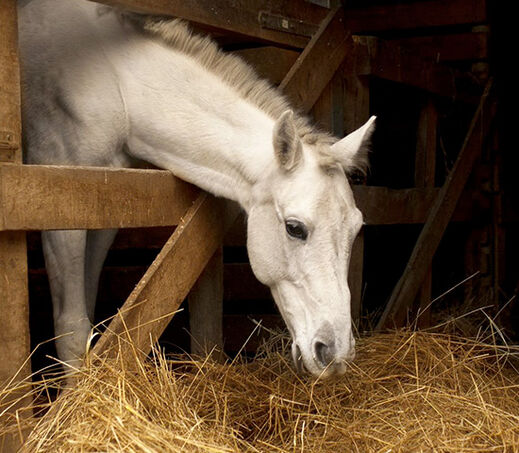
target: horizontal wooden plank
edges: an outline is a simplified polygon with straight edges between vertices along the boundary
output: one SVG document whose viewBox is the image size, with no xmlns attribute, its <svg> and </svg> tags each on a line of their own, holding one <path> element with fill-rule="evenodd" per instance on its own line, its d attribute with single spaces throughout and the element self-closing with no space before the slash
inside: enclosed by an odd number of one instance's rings
<svg viewBox="0 0 519 453">
<path fill-rule="evenodd" d="M 359 186 L 353 187 L 355 197 L 357 205 L 364 215 L 364 221 L 366 225 L 416 224 L 423 223 L 439 189 L 431 188 L 393 189 L 384 187 L 372 186 Z"/>
<path fill-rule="evenodd" d="M 0 230 L 97 229 L 176 225 L 200 190 L 176 178 L 170 172 L 159 170 L 144 170 L 79 167 L 45 166 L 1 164 L 0 169 Z M 353 190 L 359 207 L 363 211 L 366 224 L 373 225 L 423 223 L 439 188 L 395 189 L 370 186 L 354 186 Z M 226 245 L 243 245 L 245 220 L 241 216 L 226 239 Z M 470 219 L 470 200 L 466 201 L 459 213 L 455 215 L 455 221 Z M 163 231 L 160 236 L 165 237 L 170 231 Z M 239 241 L 233 240 L 233 235 L 239 237 Z"/>
<path fill-rule="evenodd" d="M 234 51 L 233 53 L 241 57 L 254 68 L 259 75 L 277 86 L 281 82 L 299 56 L 299 52 L 292 50 L 269 46 L 264 47 L 259 47 Z"/>
<path fill-rule="evenodd" d="M 0 169 L 0 230 L 94 229 L 175 225 L 197 196 L 199 189 L 174 177 L 170 172 L 158 170 L 116 169 L 107 168 L 22 165 L 1 164 Z"/>
<path fill-rule="evenodd" d="M 355 51 L 350 59 L 355 57 L 355 64 L 348 64 L 346 60 L 342 65 L 344 75 L 356 74 L 369 75 L 383 79 L 412 86 L 445 97 L 459 99 L 460 94 L 457 90 L 456 79 L 465 75 L 454 69 L 425 59 L 403 48 L 394 42 L 372 37 L 358 37 L 354 40 L 355 46 Z"/>
<path fill-rule="evenodd" d="M 433 1 L 401 2 L 393 4 L 351 9 L 346 9 L 346 26 L 352 33 L 363 34 L 370 33 L 374 34 L 386 31 L 390 31 L 410 29 L 418 29 L 466 24 L 479 24 L 488 21 L 486 0 L 437 0 Z"/>
<path fill-rule="evenodd" d="M 146 265 L 130 266 L 105 266 L 101 274 L 97 304 L 98 313 L 104 314 L 108 317 L 113 314 L 109 312 L 122 305 L 147 270 Z M 272 300 L 270 289 L 258 281 L 254 275 L 249 263 L 229 263 L 224 265 L 224 271 L 223 275 L 224 287 L 223 300 L 228 303 L 237 301 L 250 303 L 256 301 Z M 33 268 L 29 270 L 30 291 L 34 294 L 38 301 L 50 300 L 50 295 L 47 274 L 45 268 Z"/>
<path fill-rule="evenodd" d="M 429 36 L 421 36 L 395 39 L 391 39 L 390 42 L 399 46 L 413 54 L 435 62 L 447 62 L 464 60 L 476 60 L 487 59 L 489 55 L 489 33 L 485 32 L 471 32 L 469 33 L 444 34 Z"/>
<path fill-rule="evenodd" d="M 262 27 L 259 20 L 261 11 L 282 15 L 301 22 L 316 25 L 323 19 L 329 10 L 309 3 L 302 0 L 281 0 L 274 3 L 268 0 L 221 0 L 217 1 L 207 0 L 96 0 L 97 2 L 141 13 L 180 17 L 190 21 L 197 25 L 218 29 L 247 36 L 252 36 L 262 41 L 275 43 L 296 48 L 304 48 L 308 41 L 309 37 Z"/>
<path fill-rule="evenodd" d="M 274 2 L 267 0 L 222 0 L 216 1 L 198 0 L 94 0 L 109 5 L 141 13 L 180 17 L 190 21 L 197 25 L 253 37 L 259 40 L 297 48 L 304 48 L 309 41 L 309 37 L 270 29 L 261 26 L 259 18 L 263 12 L 284 17 L 288 20 L 318 26 L 330 10 L 301 0 L 281 0 Z M 385 31 L 448 26 L 463 24 L 478 24 L 488 22 L 486 0 L 438 0 L 375 6 L 364 8 L 346 8 L 346 28 L 355 34 L 380 33 Z"/>
</svg>

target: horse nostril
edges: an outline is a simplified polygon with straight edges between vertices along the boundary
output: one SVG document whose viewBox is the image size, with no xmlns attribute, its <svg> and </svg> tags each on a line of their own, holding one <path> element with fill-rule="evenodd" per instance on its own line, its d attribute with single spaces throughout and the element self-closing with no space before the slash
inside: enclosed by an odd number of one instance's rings
<svg viewBox="0 0 519 453">
<path fill-rule="evenodd" d="M 292 344 L 292 356 L 294 364 L 298 373 L 304 373 L 305 369 L 300 349 L 298 345 L 294 342 Z"/>
<path fill-rule="evenodd" d="M 317 360 L 323 368 L 328 366 L 334 359 L 335 353 L 335 349 L 333 345 L 328 345 L 320 341 L 316 341 L 314 345 L 315 355 Z"/>
</svg>

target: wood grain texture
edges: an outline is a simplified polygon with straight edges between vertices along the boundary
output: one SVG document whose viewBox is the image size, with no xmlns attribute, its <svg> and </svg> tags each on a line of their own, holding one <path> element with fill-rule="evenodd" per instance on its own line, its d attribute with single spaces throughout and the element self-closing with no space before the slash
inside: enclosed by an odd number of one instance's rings
<svg viewBox="0 0 519 453">
<path fill-rule="evenodd" d="M 343 116 L 343 128 L 345 133 L 348 134 L 362 126 L 370 118 L 370 83 L 367 77 L 352 74 L 350 75 L 344 75 L 343 84 L 344 91 L 342 99 L 344 115 Z M 362 311 L 362 304 L 364 285 L 364 259 L 365 237 L 363 228 L 356 237 L 352 247 L 348 277 L 351 299 L 351 315 L 354 322 L 358 327 Z M 363 201 L 364 206 L 360 207 L 361 211 L 367 220 L 368 215 L 368 206 L 371 201 Z M 366 186 L 364 184 L 356 186 L 352 189 L 364 190 Z"/>
<path fill-rule="evenodd" d="M 260 40 L 302 49 L 308 44 L 309 38 L 291 33 L 270 30 L 260 26 L 259 15 L 263 11 L 311 24 L 320 24 L 329 10 L 301 0 L 283 0 L 276 2 L 265 0 L 220 0 L 216 2 L 207 0 L 94 0 L 101 3 L 143 13 L 180 17 L 200 25 L 256 38 Z M 353 33 L 358 34 L 374 33 L 392 30 L 399 30 L 467 24 L 479 24 L 488 21 L 486 0 L 437 0 L 433 2 L 427 1 L 409 2 L 360 8 L 347 9 L 345 27 Z"/>
<path fill-rule="evenodd" d="M 9 148 L 0 146 L 0 162 L 12 162 L 21 163 L 22 159 L 21 148 L 21 102 L 20 81 L 19 62 L 17 50 L 18 41 L 17 30 L 17 19 L 16 2 L 12 0 L 3 0 L 0 4 L 0 125 L 3 140 L 11 142 Z"/>
<path fill-rule="evenodd" d="M 363 8 L 356 8 L 348 11 L 345 25 L 353 33 L 373 33 L 391 30 L 404 30 L 464 24 L 479 24 L 488 21 L 486 0 L 435 0 L 434 2 L 428 1 L 405 2 L 388 5 L 379 5 Z"/>
<path fill-rule="evenodd" d="M 476 60 L 487 59 L 489 56 L 489 45 L 490 33 L 486 32 L 467 32 L 469 33 L 446 34 L 427 36 L 420 36 L 392 39 L 391 43 L 395 44 L 413 54 L 437 63 L 464 60 Z"/>
<path fill-rule="evenodd" d="M 276 14 L 280 14 L 306 23 L 317 24 L 324 18 L 328 10 L 301 0 L 283 0 L 275 3 L 267 0 L 221 0 L 217 1 L 207 0 L 97 0 L 101 3 L 122 8 L 141 13 L 180 17 L 196 24 L 215 29 L 247 36 L 251 36 L 260 40 L 297 48 L 304 48 L 308 42 L 308 38 L 304 36 L 265 28 L 260 25 L 259 16 L 262 11 L 266 11 Z"/>
<path fill-rule="evenodd" d="M 84 167 L 21 165 L 6 165 L 0 165 L 0 230 L 93 229 L 175 225 L 198 194 L 199 189 L 180 180 L 167 171 Z"/>
<path fill-rule="evenodd" d="M 415 187 L 434 187 L 435 181 L 438 113 L 435 105 L 431 98 L 428 98 L 420 113 L 417 136 L 417 142 L 415 158 Z M 417 321 L 419 328 L 429 327 L 431 322 L 431 315 L 430 306 L 432 286 L 432 271 L 429 266 L 423 281 L 418 293 L 417 300 L 415 305 L 419 308 Z"/>
<path fill-rule="evenodd" d="M 319 27 L 317 31 L 281 83 L 280 87 L 296 107 L 305 112 L 310 110 L 328 84 L 348 53 L 352 51 L 354 46 L 350 33 L 344 27 L 344 11 L 340 7 L 330 11 Z"/>
<path fill-rule="evenodd" d="M 210 353 L 214 360 L 223 360 L 223 334 L 222 330 L 224 269 L 222 247 L 219 247 L 206 266 L 191 290 L 188 297 L 191 346 L 190 353 L 199 356 L 205 356 Z"/>
<path fill-rule="evenodd" d="M 0 232 L 0 386 L 12 381 L 17 382 L 28 378 L 32 372 L 29 358 L 30 348 L 28 294 L 27 255 L 25 232 Z M 19 65 L 17 49 L 17 0 L 1 0 L 0 6 L 0 133 L 3 132 L 2 139 L 7 138 L 7 146 L 0 146 L 0 162 L 13 162 L 13 166 L 20 167 L 22 162 L 21 145 L 21 106 Z M 0 414 L 0 424 L 7 418 L 15 416 L 25 417 L 27 412 L 16 415 L 17 408 L 30 404 L 31 398 L 15 392 L 1 402 L 6 405 L 10 402 L 20 398 L 19 402 Z M 24 432 L 20 435 L 8 435 L 0 438 L 0 450 L 7 453 L 18 451 Z M 0 185 L 3 181 L 2 174 L 0 176 Z"/>
<path fill-rule="evenodd" d="M 241 57 L 254 68 L 258 75 L 268 80 L 277 86 L 284 78 L 299 56 L 299 52 L 292 50 L 269 46 L 265 47 L 259 47 L 234 51 L 233 53 Z"/>
</svg>

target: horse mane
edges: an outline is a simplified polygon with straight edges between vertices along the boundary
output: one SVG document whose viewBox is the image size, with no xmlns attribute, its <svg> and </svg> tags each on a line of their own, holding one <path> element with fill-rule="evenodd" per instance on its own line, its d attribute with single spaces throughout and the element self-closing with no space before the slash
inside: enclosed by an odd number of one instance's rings
<svg viewBox="0 0 519 453">
<path fill-rule="evenodd" d="M 176 18 L 172 19 L 121 11 L 117 11 L 123 21 L 131 23 L 136 29 L 160 40 L 175 49 L 193 58 L 206 69 L 216 75 L 224 82 L 236 90 L 241 97 L 259 108 L 275 120 L 280 117 L 282 113 L 289 109 L 294 109 L 280 90 L 258 76 L 252 67 L 239 56 L 224 52 L 210 37 L 193 33 L 189 26 L 184 20 Z M 299 135 L 302 141 L 309 144 L 333 144 L 337 139 L 311 125 L 307 118 L 300 113 L 294 111 L 294 118 Z"/>
<path fill-rule="evenodd" d="M 276 121 L 286 110 L 290 109 L 294 111 L 294 119 L 300 139 L 305 143 L 316 147 L 321 167 L 326 171 L 339 165 L 337 159 L 328 152 L 330 146 L 337 142 L 338 138 L 313 126 L 306 116 L 293 107 L 281 90 L 259 76 L 252 67 L 239 56 L 223 51 L 211 37 L 194 34 L 187 22 L 181 19 L 140 14 L 117 9 L 113 9 L 123 22 L 129 23 L 137 30 L 163 42 L 174 49 L 192 57 L 206 69 L 214 74 L 234 89 L 246 100 L 259 108 Z M 368 166 L 367 159 L 367 150 L 361 150 L 351 167 L 346 170 L 348 174 L 358 172 L 365 174 Z"/>
</svg>

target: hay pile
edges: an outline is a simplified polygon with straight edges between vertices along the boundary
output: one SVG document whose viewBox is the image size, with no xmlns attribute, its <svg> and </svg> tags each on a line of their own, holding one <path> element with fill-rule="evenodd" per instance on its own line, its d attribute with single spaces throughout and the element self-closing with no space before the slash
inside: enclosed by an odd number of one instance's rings
<svg viewBox="0 0 519 453">
<path fill-rule="evenodd" d="M 208 361 L 186 360 L 185 356 L 168 359 L 156 352 L 152 361 L 140 361 L 130 370 L 115 359 L 86 364 L 74 389 L 63 393 L 45 416 L 29 420 L 34 428 L 22 451 L 29 452 L 81 452 L 116 451 L 139 452 L 347 452 L 444 451 L 448 452 L 485 451 L 519 451 L 519 374 L 515 366 L 519 350 L 496 345 L 494 341 L 471 340 L 447 334 L 404 331 L 374 335 L 359 341 L 357 358 L 346 376 L 339 380 L 322 382 L 299 377 L 291 370 L 287 338 L 279 337 L 268 344 L 256 360 L 223 365 Z"/>
</svg>

